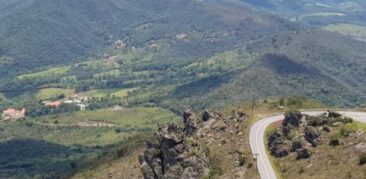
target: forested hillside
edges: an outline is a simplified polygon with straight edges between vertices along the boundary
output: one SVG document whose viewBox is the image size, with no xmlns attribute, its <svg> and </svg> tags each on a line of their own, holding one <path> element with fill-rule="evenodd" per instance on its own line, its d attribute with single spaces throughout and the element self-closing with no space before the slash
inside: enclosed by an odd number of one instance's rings
<svg viewBox="0 0 366 179">
<path fill-rule="evenodd" d="M 333 33 L 317 30 L 287 21 L 273 15 L 250 9 L 244 4 L 237 1 L 169 1 L 165 0 L 153 1 L 145 1 L 109 0 L 105 2 L 95 1 L 60 1 L 54 2 L 37 0 L 12 2 L 5 2 L 0 18 L 1 31 L 3 35 L 1 64 L 2 78 L 0 85 L 3 95 L 0 109 L 10 105 L 17 106 L 35 106 L 41 98 L 33 98 L 59 89 L 57 94 L 47 96 L 56 96 L 68 94 L 72 91 L 84 94 L 92 94 L 99 90 L 105 92 L 104 104 L 99 106 L 118 104 L 130 105 L 157 105 L 178 111 L 191 105 L 197 109 L 207 107 L 220 107 L 235 101 L 272 96 L 300 95 L 318 99 L 330 105 L 356 105 L 364 102 L 365 82 L 361 77 L 365 70 L 365 43 Z M 113 97 L 118 91 L 127 93 L 121 96 L 125 102 Z M 301 71 L 293 70 L 298 68 L 305 69 Z M 10 29 L 29 29 L 14 31 Z"/>
<path fill-rule="evenodd" d="M 305 31 L 293 33 L 282 33 L 269 37 L 264 38 L 249 44 L 238 51 L 248 53 L 257 58 L 249 65 L 243 65 L 242 68 L 230 74 L 230 80 L 220 81 L 217 79 L 215 88 L 208 88 L 208 92 L 189 98 L 184 98 L 185 102 L 190 102 L 195 104 L 204 106 L 210 103 L 217 105 L 226 105 L 233 101 L 249 100 L 253 98 L 262 98 L 265 96 L 274 96 L 301 95 L 318 99 L 328 104 L 335 105 L 343 105 L 350 106 L 361 104 L 365 101 L 365 88 L 366 82 L 362 76 L 365 75 L 365 63 L 366 47 L 364 43 L 340 36 L 334 33 L 329 33 L 317 30 Z M 192 88 L 185 88 L 177 91 L 191 90 L 185 94 L 195 94 L 194 92 L 203 87 L 208 85 L 202 80 L 198 87 L 196 82 L 186 85 Z M 240 64 L 245 64 L 243 58 Z M 181 96 L 176 95 L 179 100 Z M 202 105 L 201 101 L 206 101 Z M 176 103 L 182 103 L 177 100 Z M 223 104 L 224 101 L 228 102 Z"/>
</svg>

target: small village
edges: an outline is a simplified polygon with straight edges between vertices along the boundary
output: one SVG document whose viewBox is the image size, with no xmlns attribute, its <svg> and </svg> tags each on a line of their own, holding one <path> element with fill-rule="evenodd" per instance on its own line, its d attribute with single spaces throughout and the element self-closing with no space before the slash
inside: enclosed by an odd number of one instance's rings
<svg viewBox="0 0 366 179">
<path fill-rule="evenodd" d="M 62 106 L 63 105 L 72 105 L 76 106 L 82 111 L 86 110 L 88 103 L 89 97 L 83 96 L 76 94 L 71 97 L 67 98 L 63 100 L 54 100 L 56 101 L 46 100 L 41 102 L 42 105 L 48 108 L 58 108 Z M 6 108 L 2 113 L 2 119 L 5 120 L 17 120 L 26 118 L 27 110 L 26 108 L 17 109 L 13 108 Z"/>
</svg>

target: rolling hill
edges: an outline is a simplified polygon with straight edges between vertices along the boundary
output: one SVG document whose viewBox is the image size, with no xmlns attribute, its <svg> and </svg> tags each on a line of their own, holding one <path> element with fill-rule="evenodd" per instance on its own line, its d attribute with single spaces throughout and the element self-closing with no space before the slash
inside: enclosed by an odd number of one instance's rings
<svg viewBox="0 0 366 179">
<path fill-rule="evenodd" d="M 2 76 L 9 76 L 53 65 L 70 64 L 83 60 L 94 55 L 103 55 L 103 49 L 112 46 L 116 41 L 121 40 L 129 47 L 136 47 L 157 41 L 166 41 L 172 48 L 166 52 L 168 58 L 200 56 L 231 47 L 240 42 L 259 35 L 286 29 L 277 23 L 280 19 L 269 18 L 264 15 L 252 15 L 253 11 L 243 7 L 238 8 L 229 3 L 186 1 L 181 0 L 173 1 L 162 0 L 154 1 L 140 0 L 136 1 L 120 0 L 109 0 L 101 2 L 96 0 L 88 1 L 80 0 L 74 1 L 20 0 L 9 2 L 1 0 L 2 5 L 0 13 L 0 54 L 1 60 L 0 67 Z M 180 34 L 188 38 L 191 43 L 177 42 L 176 37 Z M 223 38 L 224 33 L 228 34 Z M 209 42 L 210 38 L 214 42 Z"/>
<path fill-rule="evenodd" d="M 169 99 L 169 103 L 173 101 L 177 104 L 191 103 L 203 108 L 208 105 L 221 107 L 230 104 L 234 101 L 238 102 L 244 100 L 249 100 L 253 98 L 262 98 L 270 96 L 285 96 L 298 95 L 318 99 L 327 104 L 343 106 L 352 106 L 364 103 L 365 99 L 365 81 L 362 77 L 365 71 L 365 44 L 336 34 L 313 29 L 300 32 L 292 33 L 280 33 L 273 36 L 260 39 L 244 46 L 240 51 L 252 54 L 254 60 L 250 60 L 249 65 L 246 61 L 249 59 L 242 58 L 238 64 L 246 64 L 228 74 L 223 75 L 215 79 L 217 83 L 215 87 L 211 87 L 203 80 L 184 85 L 185 94 L 193 94 L 204 86 L 208 86 L 207 91 L 195 96 L 184 96 L 184 98 L 178 93 L 173 93 L 172 99 Z M 228 80 L 221 81 L 220 78 L 228 75 L 230 76 Z M 177 91 L 183 91 L 179 87 Z"/>
<path fill-rule="evenodd" d="M 166 0 L 152 1 L 143 0 L 133 1 L 124 0 L 92 1 L 44 1 L 40 0 L 26 1 L 19 0 L 14 2 L 0 1 L 3 5 L 0 17 L 0 47 L 1 51 L 0 58 L 0 90 L 9 98 L 13 97 L 9 92 L 18 94 L 25 93 L 31 89 L 35 90 L 46 88 L 73 88 L 80 92 L 97 89 L 114 88 L 143 88 L 143 92 L 155 86 L 175 86 L 195 79 L 199 73 L 204 72 L 206 77 L 218 73 L 217 69 L 206 66 L 188 69 L 189 73 L 181 71 L 192 64 L 223 53 L 254 39 L 278 32 L 300 29 L 295 25 L 275 16 L 254 10 L 237 3 L 221 1 L 188 1 L 184 0 L 170 1 Z M 147 100 L 156 100 L 155 90 L 151 91 L 155 94 Z"/>
<path fill-rule="evenodd" d="M 18 1 L 5 4 L 1 14 L 0 24 L 4 24 L 2 32 L 8 32 L 13 28 L 25 26 L 20 19 L 25 19 L 33 24 L 31 30 L 12 33 L 4 38 L 2 50 L 3 54 L 0 67 L 3 79 L 0 83 L 0 88 L 7 99 L 3 107 L 9 104 L 9 100 L 22 105 L 33 105 L 34 101 L 31 96 L 22 94 L 32 89 L 33 91 L 46 88 L 74 89 L 79 92 L 108 89 L 120 90 L 135 89 L 126 96 L 129 105 L 156 105 L 178 111 L 191 106 L 196 109 L 211 107 L 219 107 L 236 101 L 275 96 L 300 95 L 318 99 L 327 104 L 345 106 L 365 103 L 364 96 L 366 82 L 362 77 L 365 72 L 365 43 L 331 32 L 327 32 L 289 22 L 274 15 L 249 8 L 246 4 L 238 1 L 169 1 L 165 0 L 147 1 L 108 0 L 102 4 L 98 1 L 63 1 L 53 2 L 37 0 L 31 1 Z M 18 48 L 12 48 L 13 41 Z M 45 25 L 35 25 L 40 21 Z M 68 48 L 55 48 L 62 45 Z M 8 93 L 16 91 L 16 95 Z M 300 68 L 304 70 L 291 70 Z"/>
</svg>

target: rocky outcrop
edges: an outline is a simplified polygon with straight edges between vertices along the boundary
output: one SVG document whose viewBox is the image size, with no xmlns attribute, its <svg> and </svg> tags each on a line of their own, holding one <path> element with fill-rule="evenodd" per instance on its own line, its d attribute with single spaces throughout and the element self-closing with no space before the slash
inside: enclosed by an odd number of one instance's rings
<svg viewBox="0 0 366 179">
<path fill-rule="evenodd" d="M 184 119 L 185 125 L 184 129 L 175 124 L 164 124 L 159 127 L 159 130 L 156 135 L 158 140 L 158 144 L 148 144 L 145 152 L 140 157 L 140 161 L 145 179 L 163 178 L 180 178 L 181 175 L 194 177 L 195 176 L 201 177 L 200 173 L 204 174 L 207 173 L 208 167 L 208 158 L 203 146 L 187 136 L 193 135 L 193 132 L 197 130 L 194 115 L 187 115 L 185 112 L 185 117 Z M 194 173 L 190 168 L 194 167 Z"/>
<path fill-rule="evenodd" d="M 223 137 L 224 133 L 228 133 L 232 136 L 237 135 L 234 133 L 230 134 L 229 128 L 234 129 L 238 124 L 239 119 L 234 116 L 235 120 L 223 117 L 218 113 L 208 110 L 204 111 L 201 118 L 190 110 L 186 110 L 183 114 L 183 125 L 182 127 L 176 124 L 166 124 L 160 125 L 156 134 L 157 143 L 155 144 L 148 142 L 146 150 L 140 155 L 139 159 L 142 171 L 145 179 L 197 179 L 208 175 L 210 170 L 210 162 L 209 151 L 206 146 L 213 141 L 218 141 L 221 145 L 225 145 L 229 140 Z M 245 114 L 240 114 L 240 120 L 243 120 Z"/>
<path fill-rule="evenodd" d="M 314 147 L 314 148 L 318 146 L 320 137 L 321 137 L 322 133 L 327 133 L 331 132 L 331 126 L 337 126 L 352 122 L 352 119 L 344 117 L 338 113 L 329 111 L 321 116 L 309 116 L 303 115 L 297 111 L 293 111 L 285 114 L 285 118 L 281 126 L 274 132 L 269 136 L 268 141 L 268 146 L 270 150 L 272 155 L 276 157 L 284 157 L 295 151 L 297 159 L 305 159 L 311 157 L 311 152 L 309 146 Z M 329 144 L 334 146 L 340 144 L 341 142 L 337 140 L 333 139 Z"/>
</svg>

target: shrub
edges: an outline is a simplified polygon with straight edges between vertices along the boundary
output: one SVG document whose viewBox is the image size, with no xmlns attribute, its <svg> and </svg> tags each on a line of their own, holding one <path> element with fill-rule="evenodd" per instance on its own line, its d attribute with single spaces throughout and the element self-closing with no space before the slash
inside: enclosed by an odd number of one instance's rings
<svg viewBox="0 0 366 179">
<path fill-rule="evenodd" d="M 239 154 L 239 165 L 240 167 L 244 166 L 246 162 L 246 158 L 244 154 L 240 153 Z"/>
<path fill-rule="evenodd" d="M 248 169 L 252 167 L 253 167 L 253 163 L 249 162 L 251 163 L 248 163 L 247 168 Z"/>
<path fill-rule="evenodd" d="M 357 129 L 357 125 L 355 124 L 348 124 L 344 126 L 343 125 L 340 131 L 340 135 L 346 137 L 347 137 L 351 134 L 355 132 Z"/>
<path fill-rule="evenodd" d="M 222 175 L 223 172 L 221 167 L 220 164 L 221 162 L 219 156 L 215 155 L 211 155 L 213 156 L 210 156 L 210 167 L 209 178 L 214 178 L 218 176 Z"/>
<path fill-rule="evenodd" d="M 120 128 L 116 128 L 115 131 L 117 133 L 121 133 L 122 131 L 122 129 Z"/>
<path fill-rule="evenodd" d="M 329 145 L 334 146 L 340 145 L 340 140 L 339 136 L 332 136 L 330 140 Z"/>
</svg>

